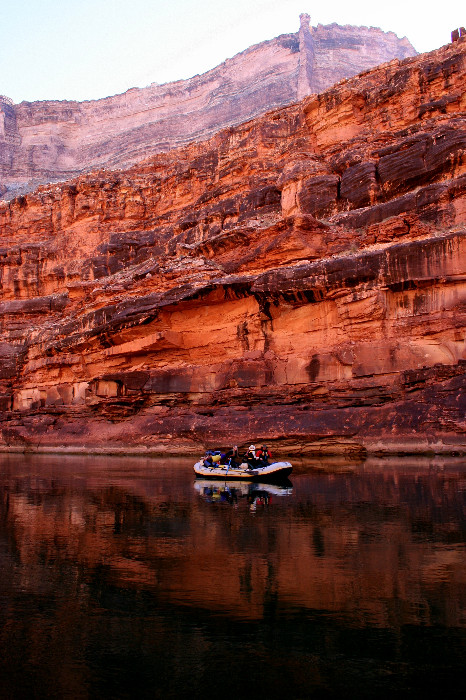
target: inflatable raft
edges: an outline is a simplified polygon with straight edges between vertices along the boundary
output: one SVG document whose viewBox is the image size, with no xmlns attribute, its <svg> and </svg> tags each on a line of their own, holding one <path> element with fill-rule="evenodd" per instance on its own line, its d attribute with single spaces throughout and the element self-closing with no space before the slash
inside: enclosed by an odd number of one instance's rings
<svg viewBox="0 0 466 700">
<path fill-rule="evenodd" d="M 214 479 L 263 482 L 276 482 L 288 478 L 292 471 L 292 465 L 288 462 L 274 462 L 264 466 L 254 468 L 243 462 L 239 467 L 232 467 L 228 465 L 215 464 L 211 466 L 205 466 L 202 459 L 194 465 L 194 471 L 197 477 L 201 477 L 205 479 Z"/>
</svg>

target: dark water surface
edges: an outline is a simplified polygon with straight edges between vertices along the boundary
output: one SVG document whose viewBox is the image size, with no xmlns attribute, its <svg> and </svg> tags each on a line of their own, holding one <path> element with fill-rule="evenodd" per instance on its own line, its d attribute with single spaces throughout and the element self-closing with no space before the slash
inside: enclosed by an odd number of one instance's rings
<svg viewBox="0 0 466 700">
<path fill-rule="evenodd" d="M 432 459 L 373 460 L 353 467 L 333 463 L 299 464 L 287 488 L 235 486 L 229 488 L 193 480 L 192 459 L 176 459 L 0 455 L 0 698 L 254 698 L 333 698 L 463 696 L 466 682 L 466 563 L 465 558 L 466 466 L 458 460 Z"/>
</svg>

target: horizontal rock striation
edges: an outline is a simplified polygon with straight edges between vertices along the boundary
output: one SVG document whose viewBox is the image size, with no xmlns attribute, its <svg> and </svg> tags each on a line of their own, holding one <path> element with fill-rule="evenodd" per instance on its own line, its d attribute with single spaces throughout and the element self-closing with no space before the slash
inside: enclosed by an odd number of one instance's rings
<svg viewBox="0 0 466 700">
<path fill-rule="evenodd" d="M 174 149 L 121 172 L 96 171 L 62 184 L 45 186 L 0 206 L 1 245 L 0 364 L 1 445 L 6 449 L 198 449 L 204 445 L 265 439 L 288 452 L 390 450 L 465 451 L 465 379 L 465 41 L 460 41 L 434 52 L 382 66 L 297 103 L 222 131 L 206 141 Z"/>
<path fill-rule="evenodd" d="M 336 82 L 386 61 L 416 54 L 409 41 L 374 28 L 331 25 L 309 27 L 309 15 L 302 15 L 300 32 L 287 34 L 251 47 L 203 75 L 163 85 L 154 84 L 142 89 L 134 88 L 121 95 L 86 102 L 64 101 L 23 102 L 17 105 L 0 96 L 0 196 L 7 198 L 33 189 L 39 184 L 71 177 L 81 172 L 103 167 L 125 167 L 153 154 L 211 136 L 222 128 L 239 124 L 272 108 L 292 103 L 313 92 L 319 92 Z"/>
</svg>

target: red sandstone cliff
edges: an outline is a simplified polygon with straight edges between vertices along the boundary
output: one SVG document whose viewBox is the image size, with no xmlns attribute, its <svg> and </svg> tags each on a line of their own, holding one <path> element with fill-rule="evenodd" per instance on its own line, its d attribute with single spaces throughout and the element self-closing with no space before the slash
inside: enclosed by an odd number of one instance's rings
<svg viewBox="0 0 466 700">
<path fill-rule="evenodd" d="M 309 15 L 302 15 L 300 31 L 253 46 L 203 75 L 163 85 L 153 84 L 143 89 L 134 88 L 121 95 L 88 102 L 54 101 L 14 104 L 0 96 L 0 195 L 9 198 L 21 192 L 29 191 L 39 184 L 69 177 L 99 167 L 126 167 L 152 154 L 208 137 L 225 127 L 239 124 L 272 108 L 289 104 L 310 94 L 320 92 L 337 81 L 394 58 L 404 58 L 416 53 L 409 41 L 374 28 L 331 25 L 309 27 Z"/>
<path fill-rule="evenodd" d="M 34 448 L 61 446 L 161 448 L 165 445 L 197 449 L 201 444 L 266 438 L 290 449 L 398 449 L 465 450 L 464 390 L 465 208 L 465 41 L 461 41 L 428 54 L 387 64 L 295 104 L 221 132 L 209 140 L 170 151 L 123 172 L 94 172 L 63 184 L 45 187 L 0 207 L 2 291 L 0 388 L 2 445 Z"/>
</svg>

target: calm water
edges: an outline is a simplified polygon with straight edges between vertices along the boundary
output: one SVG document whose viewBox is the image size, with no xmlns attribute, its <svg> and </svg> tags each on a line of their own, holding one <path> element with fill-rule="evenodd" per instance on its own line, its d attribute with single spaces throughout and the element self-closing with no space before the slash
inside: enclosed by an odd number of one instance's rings
<svg viewBox="0 0 466 700">
<path fill-rule="evenodd" d="M 233 486 L 229 489 L 193 480 L 192 460 L 0 455 L 0 698 L 236 698 L 309 698 L 424 697 L 441 693 L 446 698 L 463 697 L 466 680 L 466 564 L 465 560 L 466 466 L 458 461 L 437 459 L 373 461 L 351 467 L 332 463 L 299 464 L 288 488 Z"/>
</svg>

